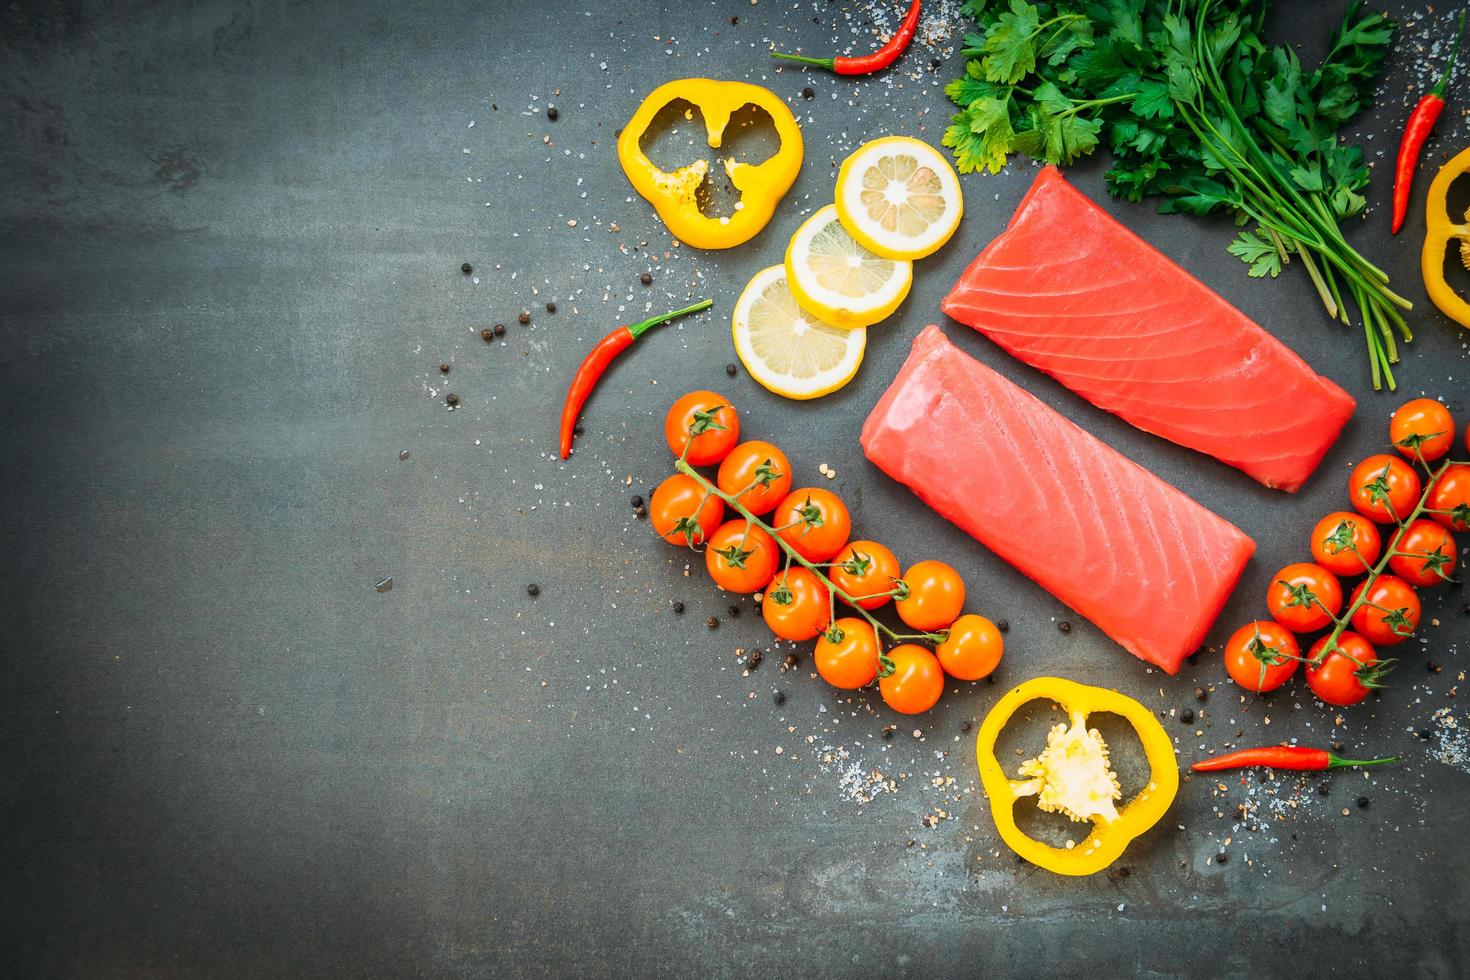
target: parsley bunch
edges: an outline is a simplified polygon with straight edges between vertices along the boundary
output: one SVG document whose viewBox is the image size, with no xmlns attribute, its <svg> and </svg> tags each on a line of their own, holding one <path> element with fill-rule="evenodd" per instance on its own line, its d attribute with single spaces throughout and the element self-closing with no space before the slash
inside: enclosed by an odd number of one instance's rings
<svg viewBox="0 0 1470 980">
<path fill-rule="evenodd" d="M 1321 65 L 1308 71 L 1289 47 L 1268 45 L 1262 34 L 1264 0 L 1078 0 L 1051 2 L 969 0 L 964 7 L 979 23 L 965 39 L 966 75 L 946 86 L 946 94 L 961 107 L 942 139 L 954 152 L 961 171 L 999 171 L 1016 151 L 1046 163 L 1066 165 L 1106 143 L 1116 161 L 1105 177 L 1113 193 L 1131 200 L 1161 196 L 1160 211 L 1199 214 L 1227 211 L 1243 229 L 1228 250 L 1248 265 L 1250 277 L 1275 277 L 1296 256 L 1330 315 L 1348 324 L 1355 307 L 1366 337 L 1374 387 L 1396 387 L 1390 366 L 1398 361 L 1396 337 L 1413 339 L 1402 313 L 1412 304 L 1388 288 L 1388 276 L 1346 243 L 1338 223 L 1364 209 L 1368 172 L 1360 149 L 1340 141 L 1337 130 L 1372 102 L 1374 82 L 1392 39 L 1393 23 L 1352 2 Z"/>
</svg>

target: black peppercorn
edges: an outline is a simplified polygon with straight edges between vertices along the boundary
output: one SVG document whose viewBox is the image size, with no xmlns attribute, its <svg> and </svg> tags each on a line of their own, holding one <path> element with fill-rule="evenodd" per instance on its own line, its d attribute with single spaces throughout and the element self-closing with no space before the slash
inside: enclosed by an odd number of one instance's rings
<svg viewBox="0 0 1470 980">
<path fill-rule="evenodd" d="M 446 404 L 452 407 L 457 406 L 460 402 L 459 395 L 452 393 L 448 393 L 445 398 Z"/>
<path fill-rule="evenodd" d="M 523 325 L 529 324 L 531 321 L 531 314 L 527 311 L 522 311 L 518 316 L 518 322 Z"/>
<path fill-rule="evenodd" d="M 645 271 L 638 277 L 642 285 L 647 286 L 651 285 L 653 278 L 651 273 Z"/>
<path fill-rule="evenodd" d="M 538 584 L 532 583 L 527 586 L 527 594 L 531 597 L 537 597 L 540 591 Z"/>
<path fill-rule="evenodd" d="M 772 695 L 772 699 L 775 704 L 779 706 L 785 703 L 786 698 L 783 692 L 779 689 L 773 689 Z"/>
<path fill-rule="evenodd" d="M 642 519 L 646 518 L 647 514 L 645 507 L 639 506 L 633 509 L 634 515 L 636 519 Z"/>
<path fill-rule="evenodd" d="M 553 314 L 558 310 L 556 304 L 554 301 L 550 301 L 545 304 L 546 313 Z"/>
<path fill-rule="evenodd" d="M 719 624 L 718 618 L 714 616 L 709 616 L 706 621 L 707 628 L 713 629 L 717 628 Z"/>
<path fill-rule="evenodd" d="M 1329 795 L 1330 789 L 1329 783 L 1326 780 L 1318 783 L 1317 789 L 1319 794 L 1323 796 Z"/>
<path fill-rule="evenodd" d="M 941 60 L 937 58 L 933 58 L 930 62 L 930 67 L 934 69 L 938 69 L 943 66 Z"/>
<path fill-rule="evenodd" d="M 1429 740 L 1433 733 L 1428 729 L 1421 729 L 1415 733 L 1418 738 L 1422 740 Z"/>
<path fill-rule="evenodd" d="M 1070 633 L 1072 627 L 1069 621 L 1064 620 L 1058 623 L 1058 629 L 1063 633 Z"/>
<path fill-rule="evenodd" d="M 730 22 L 731 26 L 736 26 L 739 22 L 739 16 L 730 16 Z"/>
<path fill-rule="evenodd" d="M 784 659 L 783 664 L 788 669 L 794 669 L 799 662 L 799 658 L 797 654 L 793 652 L 788 654 Z"/>
<path fill-rule="evenodd" d="M 549 120 L 555 121 L 559 115 L 558 109 L 554 106 L 548 106 L 546 113 Z"/>
<path fill-rule="evenodd" d="M 728 606 L 728 613 L 731 618 L 740 616 L 740 607 L 735 605 Z"/>
<path fill-rule="evenodd" d="M 881 737 L 885 740 L 891 740 L 893 735 L 893 729 L 890 727 L 885 727 L 881 733 Z"/>
<path fill-rule="evenodd" d="M 685 607 L 682 601 L 675 600 L 672 604 L 673 613 L 680 615 L 684 612 Z"/>
<path fill-rule="evenodd" d="M 1426 668 L 1428 672 L 1435 673 L 1441 672 L 1443 668 L 1438 662 L 1431 660 L 1426 662 Z"/>
<path fill-rule="evenodd" d="M 1207 701 L 1208 694 L 1207 690 L 1202 687 L 1196 687 L 1194 690 L 1194 696 L 1197 701 L 1203 702 Z"/>
<path fill-rule="evenodd" d="M 1194 711 L 1189 708 L 1184 708 L 1179 714 L 1180 721 L 1185 724 L 1189 724 L 1193 723 L 1195 716 Z"/>
<path fill-rule="evenodd" d="M 727 363 L 725 367 L 725 372 L 727 376 L 734 377 L 737 372 L 737 366 L 733 363 Z"/>
<path fill-rule="evenodd" d="M 1370 801 L 1368 797 L 1364 796 L 1359 796 L 1356 800 L 1357 807 L 1364 810 L 1370 805 Z"/>
<path fill-rule="evenodd" d="M 473 266 L 467 262 L 462 264 L 461 268 L 462 274 L 469 275 L 473 273 Z"/>
<path fill-rule="evenodd" d="M 1003 633 L 1008 632 L 1009 626 L 1008 619 L 1001 619 L 994 622 L 998 631 Z"/>
<path fill-rule="evenodd" d="M 451 369 L 450 364 L 446 363 L 440 363 L 439 368 L 440 372 L 447 374 Z"/>
<path fill-rule="evenodd" d="M 963 722 L 961 726 L 961 731 L 964 733 L 968 733 L 972 728 L 972 722 L 968 720 Z"/>
<path fill-rule="evenodd" d="M 644 501 L 641 495 L 634 494 L 631 499 L 631 506 L 635 508 L 641 507 L 644 505 Z"/>
<path fill-rule="evenodd" d="M 505 335 L 506 331 L 506 327 L 504 323 L 496 323 L 493 329 L 493 332 L 496 337 L 501 337 Z"/>
<path fill-rule="evenodd" d="M 809 100 L 814 98 L 815 94 L 814 90 L 810 86 L 803 88 L 802 94 L 804 98 Z"/>
<path fill-rule="evenodd" d="M 747 669 L 753 670 L 757 668 L 763 659 L 763 656 L 760 650 L 753 650 L 748 653 L 746 664 Z"/>
<path fill-rule="evenodd" d="M 1216 864 L 1223 864 L 1228 862 L 1228 854 L 1222 849 L 1216 856 Z"/>
<path fill-rule="evenodd" d="M 488 343 L 492 341 L 494 335 L 492 330 L 489 328 L 485 328 L 480 331 L 480 335 L 482 340 Z"/>
</svg>

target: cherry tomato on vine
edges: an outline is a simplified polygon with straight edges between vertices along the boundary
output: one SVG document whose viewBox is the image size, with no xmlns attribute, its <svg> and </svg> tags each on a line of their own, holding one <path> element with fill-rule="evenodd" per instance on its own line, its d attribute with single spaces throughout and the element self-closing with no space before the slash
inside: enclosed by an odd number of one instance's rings
<svg viewBox="0 0 1470 980">
<path fill-rule="evenodd" d="M 880 668 L 880 645 L 875 629 L 865 620 L 855 617 L 838 618 L 817 640 L 814 655 L 815 666 L 821 677 L 834 687 L 846 690 L 854 690 L 865 686 L 875 679 Z"/>
<path fill-rule="evenodd" d="M 902 621 L 914 629 L 928 632 L 943 629 L 955 621 L 962 611 L 966 592 L 964 583 L 957 571 L 945 563 L 935 560 L 924 560 L 910 567 L 902 578 L 908 589 L 908 595 L 895 598 L 895 607 Z"/>
<path fill-rule="evenodd" d="M 797 565 L 777 574 L 767 586 L 762 603 L 762 615 L 769 628 L 779 638 L 799 642 L 814 638 L 826 628 L 830 619 L 829 590 L 814 573 Z"/>
<path fill-rule="evenodd" d="M 1336 648 L 1318 665 L 1309 665 L 1305 672 L 1309 687 L 1318 698 L 1330 705 L 1345 707 L 1359 703 L 1366 698 L 1371 688 L 1380 686 L 1377 680 L 1382 671 L 1376 653 L 1366 639 L 1351 631 L 1343 631 L 1336 640 Z M 1329 639 L 1325 635 L 1310 648 L 1308 658 L 1314 660 L 1323 652 Z"/>
<path fill-rule="evenodd" d="M 893 672 L 879 680 L 880 692 L 885 702 L 895 711 L 905 714 L 923 713 L 937 703 L 943 691 L 944 675 L 939 660 L 927 648 L 914 644 L 903 644 L 889 650 L 887 656 L 893 665 Z"/>
<path fill-rule="evenodd" d="M 838 589 L 858 599 L 857 606 L 867 610 L 877 609 L 890 601 L 891 597 L 885 594 L 892 590 L 894 581 L 899 578 L 900 570 L 897 558 L 888 548 L 877 542 L 862 540 L 850 542 L 834 557 L 832 566 L 828 570 L 828 577 Z"/>
<path fill-rule="evenodd" d="M 1340 583 L 1333 574 L 1320 566 L 1310 563 L 1293 563 L 1283 568 L 1274 576 L 1267 590 L 1266 600 L 1270 613 L 1277 622 L 1296 633 L 1310 632 L 1327 627 L 1342 607 L 1342 593 Z"/>
<path fill-rule="evenodd" d="M 1411 553 L 1406 555 L 1395 555 L 1388 560 L 1390 568 L 1409 583 L 1421 587 L 1431 587 L 1444 584 L 1455 568 L 1457 559 L 1457 542 L 1449 530 L 1432 521 L 1419 519 L 1411 523 L 1391 540 L 1390 549 Z"/>
<path fill-rule="evenodd" d="M 1311 534 L 1310 549 L 1317 564 L 1339 576 L 1350 577 L 1365 574 L 1381 556 L 1382 544 L 1377 527 L 1361 514 L 1340 511 L 1329 514 L 1318 522 Z M 1340 530 L 1345 523 L 1347 530 Z"/>
<path fill-rule="evenodd" d="M 1294 635 L 1279 623 L 1272 621 L 1258 621 L 1247 624 L 1236 631 L 1229 639 L 1224 648 L 1224 660 L 1227 671 L 1235 683 L 1248 690 L 1258 693 L 1269 692 L 1282 686 L 1297 670 L 1300 648 Z"/>
<path fill-rule="evenodd" d="M 739 440 L 739 421 L 737 412 L 724 397 L 714 392 L 702 390 L 688 393 L 673 403 L 665 418 L 664 429 L 667 444 L 676 457 L 684 454 L 685 446 L 689 446 L 687 461 L 694 466 L 703 466 L 721 462 Z M 692 436 L 691 445 L 691 427 L 699 431 Z"/>
<path fill-rule="evenodd" d="M 982 679 L 994 671 L 1003 656 L 1003 638 L 998 628 L 987 618 L 974 614 L 961 615 L 952 623 L 945 639 L 937 645 L 935 652 L 945 673 L 960 680 L 970 681 Z"/>
<path fill-rule="evenodd" d="M 1417 627 L 1420 621 L 1422 609 L 1419 598 L 1413 587 L 1403 580 L 1393 575 L 1381 575 L 1372 582 L 1371 588 L 1364 592 L 1369 583 L 1360 583 L 1350 597 L 1355 603 L 1361 595 L 1365 601 L 1353 614 L 1350 624 L 1356 632 L 1369 642 L 1377 646 L 1389 646 L 1403 642 Z"/>
<path fill-rule="evenodd" d="M 1402 455 L 1411 460 L 1416 458 L 1414 446 L 1425 461 L 1434 461 L 1444 456 L 1450 449 L 1454 440 L 1455 424 L 1450 412 L 1441 402 L 1427 398 L 1419 398 L 1405 403 L 1394 412 L 1390 425 L 1390 437 L 1395 447 Z"/>
<path fill-rule="evenodd" d="M 780 449 L 769 442 L 754 440 L 736 445 L 720 464 L 716 481 L 718 489 L 732 496 L 736 496 L 741 505 L 757 516 L 766 515 L 789 493 L 792 480 L 789 461 Z"/>
<path fill-rule="evenodd" d="M 706 491 L 691 477 L 680 473 L 669 476 L 654 490 L 649 502 L 649 517 L 654 530 L 672 544 L 687 546 L 704 542 L 719 524 L 724 512 L 723 502 L 713 495 L 706 496 Z"/>
<path fill-rule="evenodd" d="M 764 530 L 741 518 L 724 523 L 710 535 L 705 552 L 707 568 L 712 578 L 719 587 L 731 592 L 747 594 L 759 591 L 769 583 L 779 567 L 781 551 L 773 538 Z"/>
<path fill-rule="evenodd" d="M 1349 492 L 1352 503 L 1356 510 L 1379 523 L 1394 523 L 1394 517 L 1405 518 L 1412 511 L 1419 498 L 1422 488 L 1419 475 L 1411 465 L 1398 456 L 1378 454 L 1361 461 L 1349 477 Z"/>
<path fill-rule="evenodd" d="M 1449 529 L 1461 531 L 1470 530 L 1470 464 L 1457 464 L 1448 466 L 1429 493 L 1426 503 L 1428 509 L 1435 512 L 1428 515 L 1436 522 Z M 1470 435 L 1469 427 L 1466 435 Z"/>
<path fill-rule="evenodd" d="M 848 541 L 851 529 L 850 515 L 845 505 L 834 493 L 818 488 L 802 488 L 791 492 L 777 507 L 770 519 L 779 536 L 811 563 L 828 562 L 841 551 Z"/>
</svg>

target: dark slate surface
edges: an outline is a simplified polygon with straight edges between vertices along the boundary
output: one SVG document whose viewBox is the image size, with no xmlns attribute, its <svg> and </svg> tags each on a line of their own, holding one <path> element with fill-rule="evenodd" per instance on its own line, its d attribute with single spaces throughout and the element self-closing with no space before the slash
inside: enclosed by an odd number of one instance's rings
<svg viewBox="0 0 1470 980">
<path fill-rule="evenodd" d="M 1146 669 L 1074 616 L 864 463 L 856 447 L 860 423 L 966 261 L 1001 228 L 1033 171 L 964 178 L 968 215 L 952 245 L 918 267 L 912 298 L 871 336 L 866 365 L 845 391 L 800 405 L 728 376 L 728 311 L 747 277 L 779 256 L 803 214 L 828 200 L 836 163 L 861 140 L 896 131 L 937 141 L 950 112 L 940 86 L 960 70 L 959 31 L 933 28 L 897 72 L 866 82 L 770 69 L 769 45 L 864 48 L 875 2 L 365 4 L 22 2 L 0 9 L 0 319 L 4 332 L 3 515 L 3 958 L 9 975 L 996 975 L 1464 974 L 1467 949 L 1466 736 L 1441 721 L 1468 654 L 1464 593 L 1436 593 L 1390 691 L 1339 718 L 1297 686 L 1267 702 L 1241 702 L 1212 655 L 1173 680 Z M 1193 706 L 1196 685 L 1214 690 L 1194 726 L 1167 719 L 1184 762 L 1225 745 L 1292 738 L 1408 757 L 1393 771 L 1311 778 L 1192 780 L 1163 824 L 1126 854 L 1129 875 L 1070 880 L 1018 865 L 1000 843 L 978 791 L 971 732 L 1003 686 L 956 685 L 928 717 L 900 720 L 869 697 L 847 704 L 777 651 L 746 677 L 732 651 L 766 642 L 753 604 L 731 605 L 629 511 L 669 469 L 659 421 L 672 397 L 691 386 L 715 386 L 741 407 L 747 431 L 781 442 L 809 481 L 829 462 L 862 530 L 911 559 L 940 556 L 964 572 L 977 610 L 1011 621 L 1003 685 L 1048 671 L 1117 686 L 1165 712 Z M 1310 523 L 1343 502 L 1342 481 L 1354 460 L 1383 446 L 1392 397 L 1370 393 L 1358 335 L 1326 321 L 1300 273 L 1256 283 L 1222 250 L 1231 229 L 1106 199 L 1097 161 L 1072 171 L 1078 185 L 1361 398 L 1361 410 L 1306 491 L 1291 498 L 1109 418 L 951 322 L 955 342 L 1257 537 L 1261 552 L 1211 640 L 1258 614 L 1270 571 L 1303 555 Z M 801 115 L 808 161 L 767 233 L 728 254 L 677 249 L 617 169 L 612 135 L 654 84 L 693 73 L 768 83 Z M 1470 416 L 1468 336 L 1421 302 L 1417 210 L 1401 240 L 1387 240 L 1381 207 L 1353 235 L 1419 306 L 1400 390 L 1445 396 Z M 555 412 L 570 372 L 592 341 L 614 325 L 706 294 L 717 310 L 663 332 L 614 371 L 589 407 L 581 449 L 568 464 L 553 459 Z M 1398 128 L 1446 28 L 1443 11 L 1408 24 L 1384 85 L 1388 102 L 1362 119 L 1381 203 Z M 1327 22 L 1316 4 L 1280 5 L 1271 29 L 1317 50 Z M 1470 138 L 1454 109 L 1429 147 L 1435 161 Z M 875 769 L 895 785 L 864 804 L 861 783 Z M 509 322 L 505 340 L 486 346 L 477 331 Z"/>
</svg>

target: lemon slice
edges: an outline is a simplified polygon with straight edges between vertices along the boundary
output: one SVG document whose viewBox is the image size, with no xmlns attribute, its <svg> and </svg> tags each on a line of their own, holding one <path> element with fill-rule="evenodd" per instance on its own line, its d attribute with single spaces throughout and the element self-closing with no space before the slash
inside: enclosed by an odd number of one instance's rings
<svg viewBox="0 0 1470 980">
<path fill-rule="evenodd" d="M 785 265 L 790 288 L 802 307 L 827 324 L 850 329 L 869 326 L 889 316 L 904 301 L 912 282 L 912 264 L 905 260 L 896 261 L 878 256 L 858 243 L 844 228 L 833 205 L 828 205 L 811 216 L 793 235 L 786 252 Z"/>
<path fill-rule="evenodd" d="M 963 198 L 958 177 L 942 153 L 925 142 L 909 137 L 889 136 L 866 143 L 845 160 L 838 174 L 834 202 L 842 224 L 858 242 L 877 255 L 892 259 L 920 259 L 934 252 L 951 238 L 963 215 Z"/>
<path fill-rule="evenodd" d="M 752 278 L 735 304 L 732 319 L 734 344 L 740 360 L 759 383 L 776 394 L 799 400 L 816 398 L 841 388 L 856 374 L 864 354 L 867 330 L 838 328 L 821 322 L 800 307 L 789 285 L 784 266 L 778 265 L 761 270 Z"/>
</svg>

